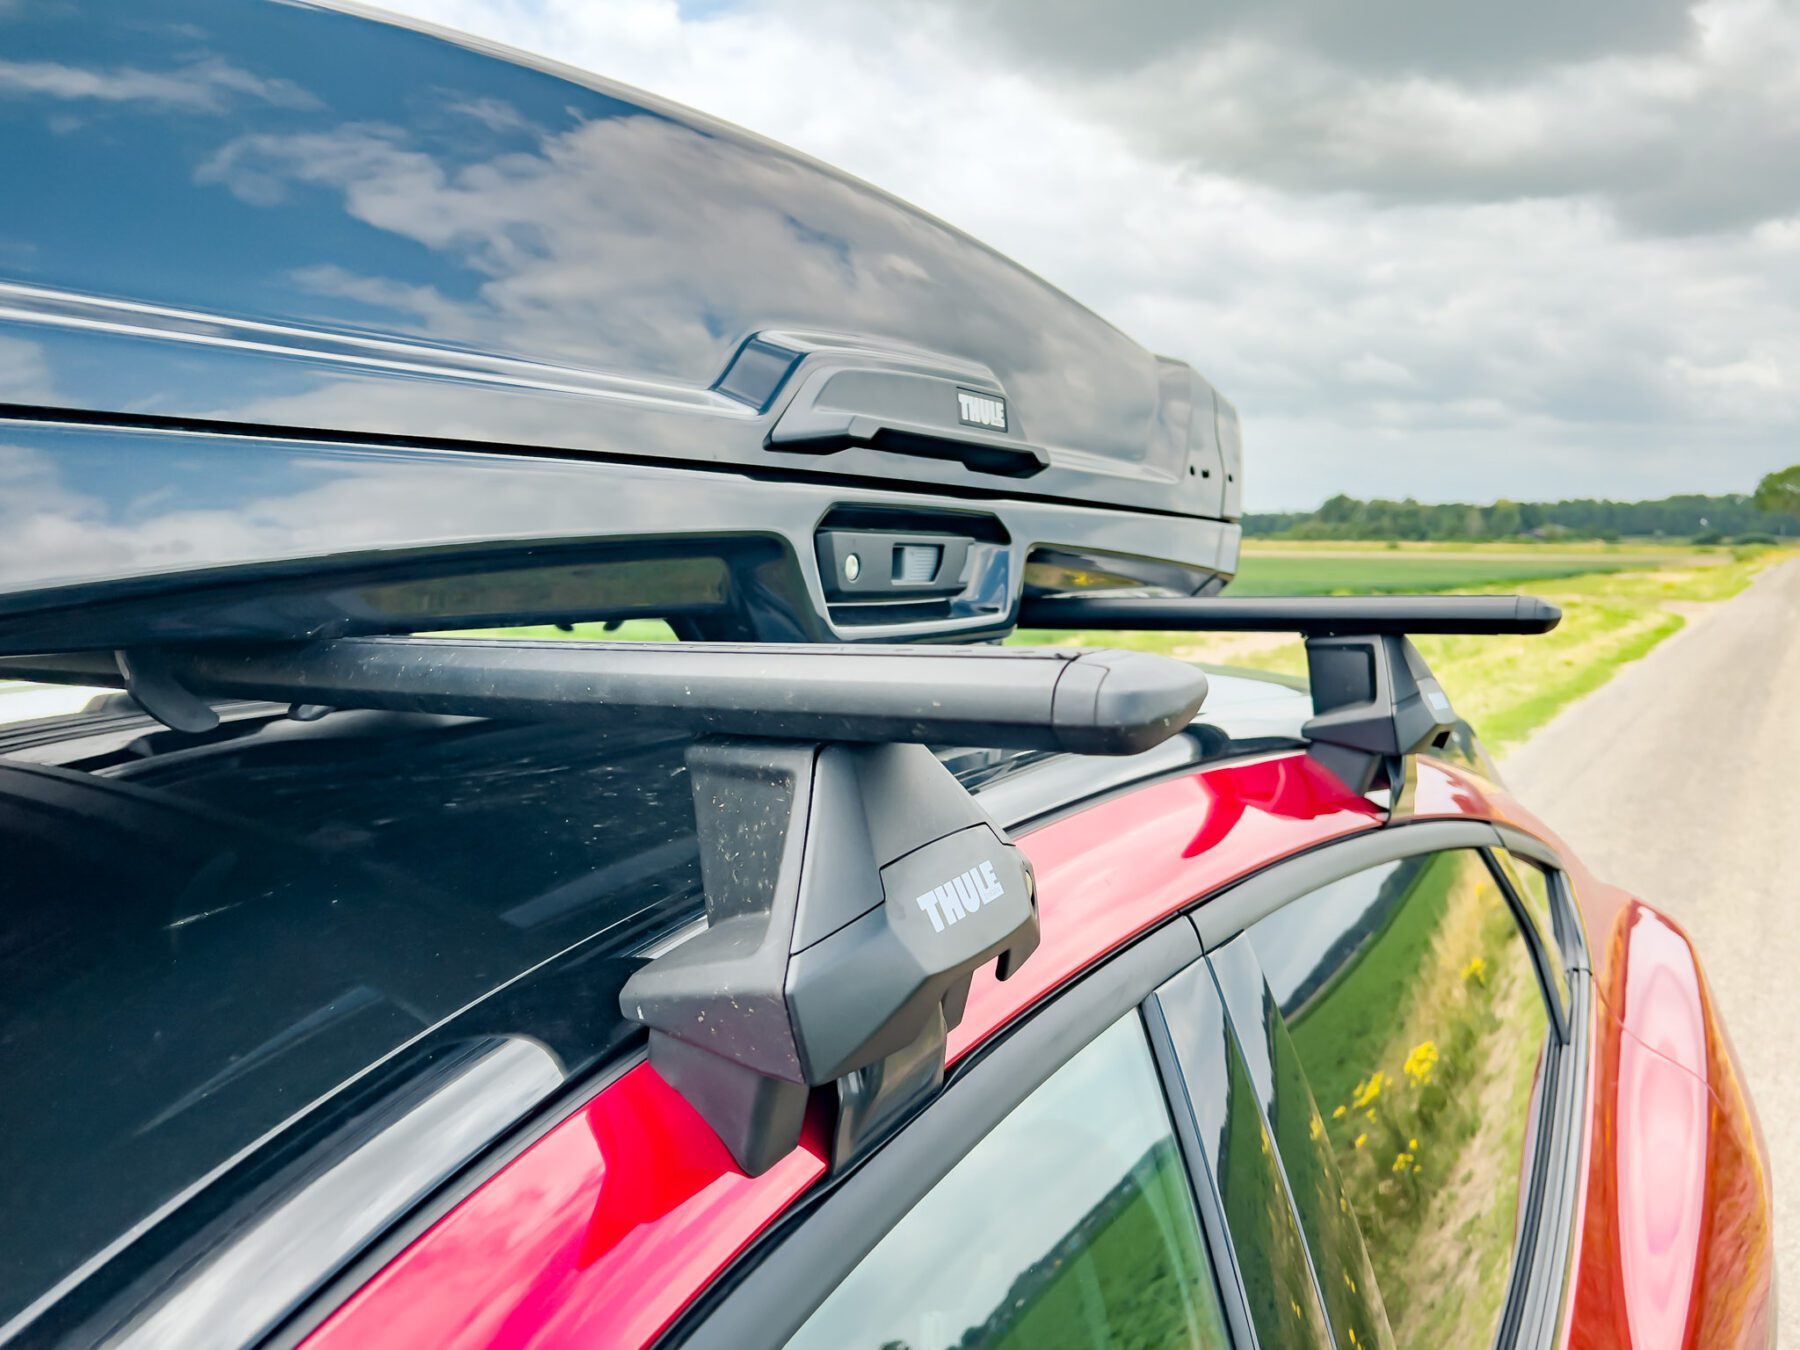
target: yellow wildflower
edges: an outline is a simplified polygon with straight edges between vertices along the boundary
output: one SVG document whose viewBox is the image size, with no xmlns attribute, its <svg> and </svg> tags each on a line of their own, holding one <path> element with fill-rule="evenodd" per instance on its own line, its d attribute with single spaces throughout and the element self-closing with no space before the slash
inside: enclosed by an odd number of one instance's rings
<svg viewBox="0 0 1800 1350">
<path fill-rule="evenodd" d="M 1487 964 L 1481 956 L 1474 956 L 1462 969 L 1461 976 L 1464 981 L 1474 981 L 1484 986 L 1486 985 Z"/>
<path fill-rule="evenodd" d="M 1333 1112 L 1333 1119 L 1341 1119 L 1347 1114 L 1347 1108 L 1345 1105 L 1340 1104 Z"/>
<path fill-rule="evenodd" d="M 1417 1151 L 1418 1146 L 1418 1142 L 1416 1138 L 1413 1138 L 1408 1140 L 1408 1149 Z"/>
<path fill-rule="evenodd" d="M 1377 1071 L 1365 1082 L 1359 1083 L 1352 1104 L 1353 1109 L 1360 1110 L 1371 1105 L 1380 1095 L 1388 1080 L 1383 1072 Z"/>
<path fill-rule="evenodd" d="M 1309 1137 L 1313 1140 L 1317 1140 L 1324 1134 L 1324 1127 L 1319 1117 L 1315 1114 L 1309 1120 Z"/>
<path fill-rule="evenodd" d="M 1403 1066 L 1404 1071 L 1416 1086 L 1422 1086 L 1429 1082 L 1439 1057 L 1438 1050 L 1433 1040 L 1426 1040 L 1415 1046 L 1409 1054 Z"/>
<path fill-rule="evenodd" d="M 1414 1164 L 1414 1155 L 1410 1152 L 1402 1151 L 1396 1155 L 1392 1168 L 1393 1173 L 1403 1173 Z"/>
<path fill-rule="evenodd" d="M 1362 1148 L 1366 1142 L 1368 1137 L 1366 1132 L 1358 1135 L 1354 1141 L 1354 1147 L 1358 1149 Z"/>
</svg>

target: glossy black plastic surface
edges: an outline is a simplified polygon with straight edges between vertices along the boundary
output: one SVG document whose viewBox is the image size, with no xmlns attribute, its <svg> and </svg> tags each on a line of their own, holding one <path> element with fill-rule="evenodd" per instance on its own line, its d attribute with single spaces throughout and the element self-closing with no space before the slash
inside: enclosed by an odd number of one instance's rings
<svg viewBox="0 0 1800 1350">
<path fill-rule="evenodd" d="M 1223 422 L 1235 454 L 1236 416 L 1188 366 L 1156 357 L 1048 285 L 948 226 L 819 163 L 692 112 L 550 62 L 311 4 L 150 0 L 114 5 L 9 5 L 0 11 L 0 45 L 11 73 L 0 109 L 0 172 L 9 186 L 0 231 L 0 404 L 210 424 L 501 445 L 1012 492 L 1024 476 L 1037 496 L 1225 519 Z M 996 420 L 960 416 L 959 391 L 1005 408 Z"/>
<path fill-rule="evenodd" d="M 1151 748 L 1187 726 L 1205 698 L 1207 677 L 1193 665 L 1143 652 L 945 645 L 840 648 L 815 645 L 709 644 L 460 638 L 350 638 L 281 646 L 75 653 L 63 656 L 0 658 L 0 677 L 132 688 L 151 715 L 182 730 L 209 730 L 216 719 L 195 696 L 265 698 L 290 704 L 566 722 L 621 715 L 642 726 L 672 726 L 705 734 L 772 739 L 869 743 L 955 743 L 1006 748 L 1128 754 Z M 160 674 L 155 692 L 131 677 L 140 667 Z"/>
<path fill-rule="evenodd" d="M 141 720 L 123 737 L 97 720 L 92 740 L 22 746 L 0 763 L 0 847 L 7 869 L 0 941 L 0 1160 L 11 1180 L 11 1202 L 0 1209 L 0 1327 L 63 1278 L 173 1205 L 218 1168 L 251 1167 L 200 1205 L 258 1195 L 250 1210 L 266 1211 L 278 1197 L 259 1192 L 280 1169 L 257 1143 L 309 1108 L 299 1152 L 314 1172 L 370 1137 L 366 1122 L 388 1088 L 401 1093 L 426 1060 L 498 1035 L 537 1043 L 536 1092 L 497 1095 L 510 1119 L 568 1076 L 588 1071 L 635 1036 L 619 1017 L 616 998 L 640 945 L 694 917 L 700 879 L 681 738 L 624 728 L 523 727 L 454 719 L 339 712 L 310 725 L 238 710 L 205 736 L 161 731 Z M 155 1264 L 206 1227 L 191 1206 L 140 1255 L 87 1284 L 38 1334 L 98 1315 Z M 412 1144 L 448 1166 L 462 1150 L 441 1133 Z M 368 1070 L 359 1096 L 339 1089 Z"/>
<path fill-rule="evenodd" d="M 1541 634 L 1553 630 L 1562 619 L 1559 606 L 1535 596 L 1389 595 L 1348 597 L 1184 598 L 1047 597 L 1028 599 L 1022 608 L 1021 623 L 1028 627 L 1217 631 L 1292 632 L 1312 636 L 1442 634 Z"/>
<path fill-rule="evenodd" d="M 1201 519 L 1006 497 L 968 499 L 926 496 L 908 481 L 884 488 L 823 481 L 773 480 L 659 464 L 586 463 L 567 457 L 397 445 L 357 445 L 196 432 L 0 420 L 0 652 L 25 652 L 193 641 L 283 639 L 645 616 L 685 620 L 683 636 L 755 641 L 892 640 L 920 634 L 979 637 L 1010 628 L 1020 588 L 1066 588 L 1093 574 L 1112 586 L 1164 585 L 1192 590 L 1236 568 L 1236 527 Z M 959 534 L 969 540 L 962 590 L 918 605 L 841 605 L 828 602 L 819 577 L 815 534 L 838 524 Z"/>
</svg>

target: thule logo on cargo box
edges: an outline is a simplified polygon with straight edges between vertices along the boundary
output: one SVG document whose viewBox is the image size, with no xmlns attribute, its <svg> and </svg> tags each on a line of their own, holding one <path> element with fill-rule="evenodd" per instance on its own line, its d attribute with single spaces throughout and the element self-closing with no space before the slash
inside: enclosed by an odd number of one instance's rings
<svg viewBox="0 0 1800 1350">
<path fill-rule="evenodd" d="M 929 915 L 936 932 L 943 932 L 946 927 L 954 924 L 985 904 L 1001 898 L 1005 893 L 991 862 L 984 862 L 916 897 L 917 905 Z"/>
<path fill-rule="evenodd" d="M 1007 427 L 1007 411 L 1004 399 L 958 388 L 959 419 L 963 424 L 1005 431 Z"/>
</svg>

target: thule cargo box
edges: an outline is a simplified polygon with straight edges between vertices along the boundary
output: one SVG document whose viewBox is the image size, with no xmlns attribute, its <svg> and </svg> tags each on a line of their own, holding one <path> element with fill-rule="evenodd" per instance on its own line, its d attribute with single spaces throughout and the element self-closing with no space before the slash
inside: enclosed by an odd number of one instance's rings
<svg viewBox="0 0 1800 1350">
<path fill-rule="evenodd" d="M 194 590 L 186 620 L 160 607 L 152 637 L 305 635 L 544 614 L 612 614 L 567 550 L 655 538 L 648 588 L 735 590 L 736 635 L 871 637 L 1003 629 L 1023 592 L 1133 588 L 1204 595 L 1235 569 L 1241 472 L 1236 412 L 1187 364 L 1155 356 L 1021 267 L 896 199 L 780 146 L 578 72 L 446 34 L 316 5 L 157 0 L 110 10 L 35 7 L 1 20 L 16 82 L 0 113 L 14 183 L 0 227 L 0 646 L 17 651 L 75 640 L 73 605 L 122 605 Z M 524 549 L 566 568 L 530 597 L 442 585 L 432 595 L 296 589 L 278 612 L 266 601 L 271 577 L 340 568 L 402 584 L 483 552 Z M 252 614 L 227 592 L 253 579 L 262 597 Z M 775 553 L 799 568 L 791 585 L 770 583 Z M 732 554 L 710 581 L 680 568 Z"/>
</svg>

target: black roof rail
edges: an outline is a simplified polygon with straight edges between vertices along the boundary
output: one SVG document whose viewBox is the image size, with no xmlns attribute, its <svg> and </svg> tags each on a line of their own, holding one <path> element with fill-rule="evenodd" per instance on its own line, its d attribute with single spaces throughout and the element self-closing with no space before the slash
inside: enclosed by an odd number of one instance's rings
<svg viewBox="0 0 1800 1350">
<path fill-rule="evenodd" d="M 981 648 L 664 644 L 398 638 L 347 638 L 252 648 L 157 648 L 0 659 L 0 675 L 127 687 L 150 714 L 182 730 L 205 731 L 217 721 L 206 699 L 241 695 L 289 702 L 302 719 L 326 707 L 357 707 L 515 718 L 591 718 L 608 712 L 702 732 L 688 752 L 708 928 L 638 970 L 620 993 L 623 1014 L 649 1028 L 651 1064 L 707 1118 L 746 1172 L 763 1172 L 796 1146 L 814 1088 L 836 1086 L 835 1166 L 848 1166 L 943 1080 L 947 1031 L 961 1020 L 973 971 L 995 957 L 1004 979 L 1038 946 L 1035 886 L 1026 858 L 928 748 L 930 742 L 1127 755 L 1159 743 L 1186 727 L 1206 695 L 1206 677 L 1193 667 L 1145 653 Z"/>
<path fill-rule="evenodd" d="M 1404 780 L 1404 758 L 1429 747 L 1443 748 L 1459 721 L 1445 693 L 1408 635 L 1426 634 L 1537 635 L 1553 630 L 1562 619 L 1559 606 L 1532 596 L 1396 595 L 1363 597 L 1187 598 L 1026 597 L 1021 606 L 1020 625 L 1037 628 L 1236 632 L 1294 632 L 1305 637 L 1315 715 L 1302 728 L 1311 755 L 1362 795 L 1381 787 L 1395 793 Z"/>
<path fill-rule="evenodd" d="M 1194 598 L 1025 597 L 1019 617 L 1020 626 L 1040 628 L 1183 631 L 1290 632 L 1306 635 L 1542 634 L 1556 627 L 1562 615 L 1558 606 L 1536 597 L 1513 595 L 1387 595 L 1346 597 Z"/>
</svg>

